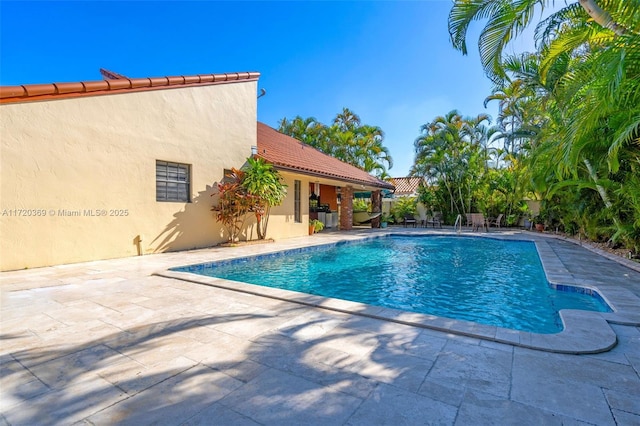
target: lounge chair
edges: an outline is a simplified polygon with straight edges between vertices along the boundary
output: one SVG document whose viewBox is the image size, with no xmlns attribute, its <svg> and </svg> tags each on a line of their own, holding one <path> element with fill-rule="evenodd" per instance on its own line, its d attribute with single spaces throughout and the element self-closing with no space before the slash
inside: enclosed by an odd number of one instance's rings
<svg viewBox="0 0 640 426">
<path fill-rule="evenodd" d="M 499 214 L 497 218 L 494 219 L 490 218 L 487 221 L 487 227 L 494 226 L 498 228 L 502 227 L 501 226 L 501 222 L 503 217 L 503 214 Z"/>
<path fill-rule="evenodd" d="M 404 227 L 407 227 L 408 224 L 413 224 L 414 229 L 415 228 L 417 224 L 417 222 L 416 218 L 412 215 L 405 215 L 403 225 L 404 223 Z"/>
<path fill-rule="evenodd" d="M 425 222 L 425 227 L 427 227 L 430 223 L 434 229 L 436 224 L 441 228 L 442 228 L 442 213 L 438 212 L 435 212 L 432 216 L 428 216 Z"/>
</svg>

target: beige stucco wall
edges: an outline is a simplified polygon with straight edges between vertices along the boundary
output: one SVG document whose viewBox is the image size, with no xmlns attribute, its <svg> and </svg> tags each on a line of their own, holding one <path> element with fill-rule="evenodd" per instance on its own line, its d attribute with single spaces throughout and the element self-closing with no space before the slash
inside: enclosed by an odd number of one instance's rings
<svg viewBox="0 0 640 426">
<path fill-rule="evenodd" d="M 279 206 L 272 207 L 269 220 L 266 237 L 275 239 L 299 236 L 308 235 L 309 211 L 309 186 L 310 178 L 302 175 L 296 175 L 284 172 L 280 172 L 283 181 L 287 186 L 287 195 L 283 203 Z M 301 181 L 301 223 L 296 223 L 294 215 L 294 182 L 296 179 Z"/>
<path fill-rule="evenodd" d="M 205 247 L 224 240 L 221 228 L 213 219 L 211 185 L 222 178 L 224 168 L 240 167 L 250 154 L 251 145 L 256 145 L 256 82 L 239 83 L 24 103 L 0 105 L 0 270 L 7 270 L 138 255 L 135 239 L 140 236 L 142 253 Z M 156 202 L 155 175 L 156 160 L 191 164 L 192 203 Z"/>
</svg>

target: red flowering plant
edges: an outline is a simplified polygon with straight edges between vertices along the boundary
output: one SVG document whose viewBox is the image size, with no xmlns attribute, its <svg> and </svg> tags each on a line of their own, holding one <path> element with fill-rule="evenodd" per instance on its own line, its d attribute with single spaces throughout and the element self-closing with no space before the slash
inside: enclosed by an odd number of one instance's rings
<svg viewBox="0 0 640 426">
<path fill-rule="evenodd" d="M 225 176 L 224 181 L 217 183 L 217 193 L 212 194 L 212 196 L 218 195 L 218 201 L 211 209 L 216 212 L 216 220 L 222 223 L 228 234 L 228 242 L 234 242 L 238 241 L 246 220 L 247 214 L 252 204 L 252 196 L 248 194 L 242 183 L 244 176 L 244 171 L 233 168 Z"/>
</svg>

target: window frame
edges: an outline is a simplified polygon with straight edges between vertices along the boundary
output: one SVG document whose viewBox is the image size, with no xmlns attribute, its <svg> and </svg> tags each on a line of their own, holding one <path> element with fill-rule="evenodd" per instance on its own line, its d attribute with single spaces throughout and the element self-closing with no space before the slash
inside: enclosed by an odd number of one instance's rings
<svg viewBox="0 0 640 426">
<path fill-rule="evenodd" d="M 191 203 L 191 185 L 192 173 L 190 164 L 176 162 L 174 161 L 156 160 L 156 202 L 172 202 Z M 175 191 L 175 196 L 169 196 Z M 171 186 L 176 190 L 170 191 Z"/>
<path fill-rule="evenodd" d="M 294 180 L 294 223 L 302 223 L 301 200 L 301 190 L 302 184 L 301 180 Z"/>
</svg>

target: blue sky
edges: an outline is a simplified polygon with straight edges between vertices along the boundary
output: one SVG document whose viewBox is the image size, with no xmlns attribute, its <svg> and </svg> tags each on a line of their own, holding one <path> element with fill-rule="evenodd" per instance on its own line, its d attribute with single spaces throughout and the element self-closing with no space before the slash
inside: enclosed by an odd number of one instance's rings
<svg viewBox="0 0 640 426">
<path fill-rule="evenodd" d="M 456 108 L 464 115 L 497 114 L 497 104 L 491 102 L 486 110 L 482 103 L 491 91 L 491 84 L 484 75 L 478 58 L 475 33 L 469 38 L 470 54 L 466 57 L 451 47 L 446 29 L 451 0 L 391 2 L 366 1 L 352 2 L 229 2 L 199 1 L 168 2 L 83 1 L 11 2 L 3 0 L 0 4 L 0 85 L 7 85 L 100 80 L 100 66 L 130 77 L 140 77 L 250 71 L 260 71 L 259 88 L 267 89 L 267 95 L 258 100 L 258 119 L 275 128 L 282 117 L 311 116 L 327 124 L 346 106 L 360 116 L 364 123 L 381 127 L 385 133 L 385 143 L 395 161 L 390 176 L 406 176 L 414 160 L 413 142 L 419 135 L 421 125 Z"/>
</svg>

